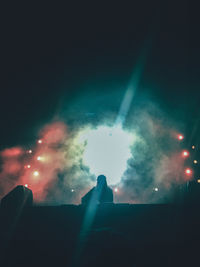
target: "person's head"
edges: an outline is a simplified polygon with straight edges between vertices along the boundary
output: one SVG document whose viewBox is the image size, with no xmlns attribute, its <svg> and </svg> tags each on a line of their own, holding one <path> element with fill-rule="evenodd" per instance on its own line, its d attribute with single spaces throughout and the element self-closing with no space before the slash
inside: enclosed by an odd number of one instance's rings
<svg viewBox="0 0 200 267">
<path fill-rule="evenodd" d="M 106 176 L 102 175 L 99 175 L 97 178 L 97 187 L 103 187 L 107 186 Z"/>
</svg>

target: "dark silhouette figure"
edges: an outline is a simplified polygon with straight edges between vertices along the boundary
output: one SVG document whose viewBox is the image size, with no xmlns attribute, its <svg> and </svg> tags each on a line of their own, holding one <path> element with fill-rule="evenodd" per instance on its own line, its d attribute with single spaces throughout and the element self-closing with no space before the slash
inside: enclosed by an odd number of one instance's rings
<svg viewBox="0 0 200 267">
<path fill-rule="evenodd" d="M 96 187 L 93 187 L 86 195 L 82 197 L 82 204 L 88 204 L 90 201 L 97 204 L 108 203 L 113 203 L 113 192 L 111 188 L 107 185 L 106 177 L 103 175 L 99 175 L 97 178 L 97 183 Z"/>
</svg>

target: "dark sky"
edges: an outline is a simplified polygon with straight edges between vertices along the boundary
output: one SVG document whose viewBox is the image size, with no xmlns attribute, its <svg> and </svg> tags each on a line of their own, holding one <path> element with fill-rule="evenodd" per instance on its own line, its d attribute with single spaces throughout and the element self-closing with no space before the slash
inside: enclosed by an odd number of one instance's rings
<svg viewBox="0 0 200 267">
<path fill-rule="evenodd" d="M 51 120 L 63 99 L 68 103 L 76 96 L 84 93 L 87 84 L 99 84 L 95 89 L 100 95 L 102 90 L 109 88 L 114 83 L 127 84 L 142 51 L 146 48 L 146 65 L 140 82 L 139 93 L 143 91 L 150 94 L 170 115 L 174 113 L 182 114 L 181 118 L 186 120 L 188 127 L 193 127 L 199 116 L 200 83 L 199 66 L 199 57 L 198 26 L 195 22 L 195 16 L 191 11 L 191 7 L 187 1 L 143 1 L 132 1 L 132 6 L 119 5 L 115 3 L 103 5 L 99 2 L 92 5 L 90 4 L 76 2 L 72 5 L 55 6 L 50 4 L 36 6 L 28 4 L 8 6 L 3 9 L 1 38 L 0 83 L 1 94 L 0 103 L 0 118 L 1 122 L 0 141 L 1 148 L 33 141 L 37 128 Z"/>
</svg>

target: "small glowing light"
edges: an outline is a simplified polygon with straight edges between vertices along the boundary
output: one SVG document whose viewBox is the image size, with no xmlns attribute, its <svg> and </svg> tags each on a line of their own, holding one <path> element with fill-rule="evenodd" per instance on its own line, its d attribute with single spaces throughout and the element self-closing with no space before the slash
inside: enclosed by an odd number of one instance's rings
<svg viewBox="0 0 200 267">
<path fill-rule="evenodd" d="M 71 192 L 74 192 L 74 189 L 71 189 Z"/>
<path fill-rule="evenodd" d="M 24 168 L 26 169 L 29 168 L 27 169 L 31 168 L 31 165 L 25 165 Z"/>
<path fill-rule="evenodd" d="M 183 151 L 182 155 L 184 156 L 182 157 L 188 157 L 189 156 L 189 152 L 187 151 Z"/>
<path fill-rule="evenodd" d="M 36 176 L 40 175 L 39 174 L 39 172 L 38 171 L 34 171 L 33 175 Z"/>
<path fill-rule="evenodd" d="M 118 188 L 116 188 L 115 187 L 114 192 L 118 192 Z"/>
<path fill-rule="evenodd" d="M 187 168 L 185 171 L 186 174 L 190 175 L 192 173 L 191 169 Z"/>
<path fill-rule="evenodd" d="M 195 149 L 195 146 L 193 144 L 192 149 Z"/>
<path fill-rule="evenodd" d="M 199 180 L 198 178 L 197 183 L 200 183 L 200 179 Z"/>
<path fill-rule="evenodd" d="M 39 157 L 38 155 L 37 160 L 40 161 L 41 159 L 40 155 Z"/>
<path fill-rule="evenodd" d="M 40 140 L 39 138 L 38 143 L 41 144 L 42 142 L 41 138 Z"/>
<path fill-rule="evenodd" d="M 29 150 L 28 153 L 31 154 L 32 152 L 32 150 Z"/>
<path fill-rule="evenodd" d="M 157 187 L 153 189 L 155 190 L 153 191 L 156 191 L 157 193 L 158 189 Z"/>
<path fill-rule="evenodd" d="M 197 164 L 199 162 L 196 160 L 194 160 L 194 164 Z"/>
<path fill-rule="evenodd" d="M 178 138 L 179 140 L 183 140 L 184 139 L 183 135 L 179 135 Z"/>
<path fill-rule="evenodd" d="M 26 187 L 28 187 L 28 184 L 23 185 Z"/>
</svg>

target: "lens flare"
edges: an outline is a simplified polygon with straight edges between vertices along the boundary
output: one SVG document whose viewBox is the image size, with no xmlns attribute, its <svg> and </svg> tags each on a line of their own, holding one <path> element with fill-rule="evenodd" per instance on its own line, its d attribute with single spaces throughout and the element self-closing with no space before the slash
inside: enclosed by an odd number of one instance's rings
<svg viewBox="0 0 200 267">
<path fill-rule="evenodd" d="M 79 142 L 84 145 L 83 158 L 83 163 L 90 168 L 90 173 L 97 175 L 104 174 L 107 178 L 109 184 L 115 184 L 119 183 L 123 174 L 127 168 L 127 161 L 131 156 L 130 146 L 131 146 L 133 142 L 134 136 L 128 132 L 124 130 L 119 126 L 115 127 L 104 126 L 100 126 L 95 129 L 89 129 L 82 132 L 79 137 Z"/>
</svg>

